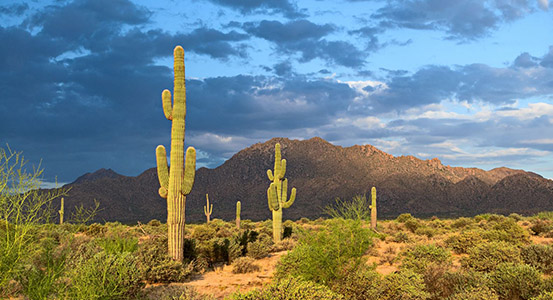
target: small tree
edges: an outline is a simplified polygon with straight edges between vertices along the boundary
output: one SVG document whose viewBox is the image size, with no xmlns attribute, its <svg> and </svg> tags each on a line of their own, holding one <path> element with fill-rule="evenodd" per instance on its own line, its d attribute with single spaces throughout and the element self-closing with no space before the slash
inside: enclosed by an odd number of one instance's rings
<svg viewBox="0 0 553 300">
<path fill-rule="evenodd" d="M 21 153 L 15 152 L 8 147 L 0 150 L 0 296 L 8 292 L 8 283 L 18 275 L 24 261 L 31 252 L 30 248 L 33 242 L 31 231 L 34 225 L 50 220 L 52 212 L 51 202 L 66 194 L 66 190 L 56 189 L 45 191 L 40 190 L 42 170 L 38 167 L 29 172 L 25 169 L 27 163 Z"/>
</svg>

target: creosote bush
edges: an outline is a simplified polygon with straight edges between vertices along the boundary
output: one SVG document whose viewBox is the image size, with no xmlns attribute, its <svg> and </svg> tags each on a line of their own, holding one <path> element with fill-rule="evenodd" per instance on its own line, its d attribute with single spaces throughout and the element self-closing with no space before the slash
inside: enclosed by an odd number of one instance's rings
<svg viewBox="0 0 553 300">
<path fill-rule="evenodd" d="M 277 280 L 261 289 L 257 289 L 246 293 L 236 293 L 227 298 L 229 300 L 298 300 L 340 300 L 345 299 L 343 296 L 336 293 L 326 286 L 309 281 L 303 280 L 299 278 L 293 278 L 289 277 Z"/>
<path fill-rule="evenodd" d="M 254 259 L 250 257 L 240 257 L 236 259 L 235 259 L 233 263 L 232 264 L 233 269 L 232 270 L 233 273 L 238 274 L 248 273 L 255 272 L 260 270 L 260 266 L 255 263 L 255 259 Z"/>
<path fill-rule="evenodd" d="M 471 248 L 469 248 L 467 252 L 469 256 L 461 259 L 461 263 L 463 267 L 483 272 L 489 272 L 494 270 L 499 264 L 504 262 L 521 263 L 520 250 L 518 247 L 503 241 L 492 241 L 479 244 Z"/>
<path fill-rule="evenodd" d="M 401 269 L 409 269 L 419 274 L 423 274 L 428 266 L 432 264 L 435 265 L 443 265 L 446 267 L 450 266 L 452 262 L 451 253 L 447 250 L 441 247 L 434 245 L 430 244 L 428 245 L 418 244 L 408 248 L 403 252 L 401 253 L 402 259 Z"/>
</svg>

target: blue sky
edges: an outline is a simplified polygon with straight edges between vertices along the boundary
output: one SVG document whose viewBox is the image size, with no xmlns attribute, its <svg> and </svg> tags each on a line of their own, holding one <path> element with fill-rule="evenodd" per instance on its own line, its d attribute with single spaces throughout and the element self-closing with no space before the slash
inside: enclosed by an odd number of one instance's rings
<svg viewBox="0 0 553 300">
<path fill-rule="evenodd" d="M 0 1 L 0 143 L 22 152 L 32 165 L 42 161 L 45 181 L 71 182 L 79 175 L 101 168 L 111 168 L 121 174 L 134 176 L 155 165 L 155 146 L 170 144 L 170 122 L 163 117 L 160 92 L 166 88 L 172 89 L 172 49 L 180 43 L 186 51 L 187 101 L 186 144 L 198 149 L 198 166 L 216 167 L 244 147 L 276 137 L 303 139 L 319 136 L 337 145 L 371 144 L 393 155 L 413 155 L 423 159 L 437 157 L 446 165 L 488 169 L 504 166 L 536 172 L 547 178 L 553 178 L 553 10 L 547 0 L 389 0 L 299 1 L 221 0 L 161 1 L 96 0 Z"/>
</svg>

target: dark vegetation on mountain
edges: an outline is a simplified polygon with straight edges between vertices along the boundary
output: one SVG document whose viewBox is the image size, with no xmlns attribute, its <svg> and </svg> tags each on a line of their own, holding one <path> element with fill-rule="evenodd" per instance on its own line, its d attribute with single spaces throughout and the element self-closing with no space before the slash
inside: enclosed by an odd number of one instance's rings
<svg viewBox="0 0 553 300">
<path fill-rule="evenodd" d="M 242 202 L 242 219 L 263 220 L 271 218 L 267 203 L 266 190 L 270 183 L 265 172 L 273 167 L 275 142 L 282 144 L 282 156 L 288 160 L 286 176 L 289 182 L 289 188 L 296 187 L 298 191 L 295 204 L 284 212 L 285 219 L 316 218 L 324 215 L 323 208 L 334 202 L 335 198 L 348 199 L 360 194 L 370 194 L 370 188 L 374 186 L 378 189 L 379 215 L 383 217 L 392 217 L 408 212 L 419 217 L 442 216 L 469 216 L 484 212 L 507 214 L 511 213 L 530 214 L 553 209 L 553 182 L 534 173 L 502 167 L 487 171 L 481 169 L 444 166 L 438 159 L 422 160 L 412 156 L 395 157 L 369 145 L 346 147 L 335 146 L 317 137 L 307 140 L 291 140 L 284 138 L 274 138 L 264 143 L 258 143 L 240 151 L 216 169 L 201 168 L 197 170 L 194 186 L 187 198 L 186 210 L 187 222 L 204 221 L 205 194 L 209 193 L 213 209 L 212 218 L 234 220 L 236 200 Z M 76 181 L 68 185 L 71 189 L 65 201 L 66 209 L 70 210 L 76 205 L 93 206 L 94 199 L 98 200 L 102 209 L 97 216 L 97 221 L 146 222 L 154 218 L 165 222 L 167 212 L 165 199 L 160 198 L 158 194 L 159 183 L 154 167 L 135 177 L 122 176 L 111 170 L 102 169 L 79 177 Z M 155 157 L 152 148 L 152 162 Z"/>
</svg>

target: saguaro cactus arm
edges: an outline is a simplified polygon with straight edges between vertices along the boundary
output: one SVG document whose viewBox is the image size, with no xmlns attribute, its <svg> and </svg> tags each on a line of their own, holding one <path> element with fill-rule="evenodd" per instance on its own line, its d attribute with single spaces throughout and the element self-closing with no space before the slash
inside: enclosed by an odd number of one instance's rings
<svg viewBox="0 0 553 300">
<path fill-rule="evenodd" d="M 162 103 L 163 109 L 165 116 L 168 120 L 172 120 L 173 116 L 172 118 L 173 109 L 171 99 L 171 93 L 169 90 L 165 89 L 162 93 Z"/>
<path fill-rule="evenodd" d="M 288 208 L 294 203 L 296 195 L 296 189 L 292 187 L 290 199 L 288 201 L 287 198 L 287 179 L 285 179 L 282 184 L 282 197 L 281 206 L 284 208 Z"/>
<path fill-rule="evenodd" d="M 186 154 L 185 168 L 184 172 L 184 176 L 182 186 L 182 195 L 188 195 L 191 191 L 194 182 L 196 165 L 196 152 L 194 147 L 188 147 Z"/>
<path fill-rule="evenodd" d="M 164 146 L 160 145 L 156 149 L 156 154 L 157 170 L 158 178 L 160 185 L 158 192 L 161 197 L 166 199 L 168 194 L 169 176 L 167 161 L 166 150 Z"/>
<path fill-rule="evenodd" d="M 275 211 L 279 210 L 279 206 L 280 207 L 277 195 L 277 189 L 275 183 L 271 183 L 268 189 L 267 188 L 268 203 L 270 210 Z"/>
<path fill-rule="evenodd" d="M 267 171 L 267 175 L 269 179 L 269 180 L 273 181 L 274 180 L 274 176 L 273 175 L 272 170 L 268 169 Z"/>
</svg>

